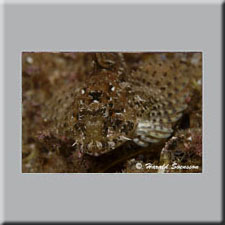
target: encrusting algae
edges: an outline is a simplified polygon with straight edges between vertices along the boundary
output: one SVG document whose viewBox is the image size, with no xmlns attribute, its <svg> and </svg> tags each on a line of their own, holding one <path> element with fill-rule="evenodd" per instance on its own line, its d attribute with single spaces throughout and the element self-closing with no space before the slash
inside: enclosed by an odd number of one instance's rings
<svg viewBox="0 0 225 225">
<path fill-rule="evenodd" d="M 85 61 L 85 66 L 81 78 L 71 79 L 63 79 L 59 76 L 55 80 L 51 77 L 49 79 L 55 87 L 54 91 L 45 91 L 42 104 L 39 111 L 38 124 L 32 138 L 36 145 L 36 151 L 40 153 L 40 149 L 47 148 L 47 152 L 68 158 L 70 159 L 69 165 L 80 164 L 79 158 L 84 159 L 83 163 L 90 164 L 96 160 L 101 160 L 96 158 L 106 157 L 110 152 L 112 161 L 114 160 L 116 154 L 118 154 L 118 160 L 122 154 L 125 161 L 130 159 L 128 148 L 137 148 L 137 151 L 133 151 L 134 156 L 140 149 L 147 149 L 153 146 L 160 146 L 172 137 L 176 131 L 183 116 L 189 110 L 188 106 L 191 100 L 193 91 L 197 87 L 192 83 L 201 77 L 201 53 L 80 53 L 80 58 L 76 60 L 83 63 L 77 64 L 76 70 L 80 72 Z M 77 168 L 75 172 L 83 172 Z M 127 151 L 127 153 L 119 153 L 120 152 Z M 74 154 L 78 154 L 78 159 Z M 160 162 L 160 156 L 157 161 Z M 97 159 L 89 159 L 93 157 Z M 128 168 L 126 172 L 130 172 Z M 85 57 L 89 59 L 84 60 Z"/>
</svg>

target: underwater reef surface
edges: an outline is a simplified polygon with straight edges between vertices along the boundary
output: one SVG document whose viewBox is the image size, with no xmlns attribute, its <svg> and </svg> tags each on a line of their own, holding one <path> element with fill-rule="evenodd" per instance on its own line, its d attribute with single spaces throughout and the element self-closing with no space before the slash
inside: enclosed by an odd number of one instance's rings
<svg viewBox="0 0 225 225">
<path fill-rule="evenodd" d="M 22 172 L 29 173 L 147 173 L 198 173 L 202 171 L 202 53 L 192 52 L 161 53 L 157 52 L 146 53 L 76 53 L 23 52 L 22 57 Z"/>
</svg>

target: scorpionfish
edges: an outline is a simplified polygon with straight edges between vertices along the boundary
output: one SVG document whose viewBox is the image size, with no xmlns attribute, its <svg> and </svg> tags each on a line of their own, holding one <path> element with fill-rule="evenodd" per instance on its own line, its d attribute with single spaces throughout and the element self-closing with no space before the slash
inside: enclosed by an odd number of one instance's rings
<svg viewBox="0 0 225 225">
<path fill-rule="evenodd" d="M 93 73 L 85 77 L 82 82 L 73 82 L 67 83 L 48 100 L 43 108 L 42 117 L 51 135 L 58 137 L 63 136 L 72 141 L 74 150 L 90 155 L 97 156 L 108 152 L 115 149 L 119 146 L 128 141 L 132 141 L 141 146 L 147 146 L 151 143 L 156 143 L 166 139 L 172 135 L 174 125 L 182 116 L 183 112 L 187 106 L 187 98 L 189 94 L 189 90 L 188 86 L 189 80 L 187 65 L 171 59 L 145 60 L 135 70 L 129 69 L 125 59 L 123 53 L 95 53 L 94 61 L 97 66 Z"/>
</svg>

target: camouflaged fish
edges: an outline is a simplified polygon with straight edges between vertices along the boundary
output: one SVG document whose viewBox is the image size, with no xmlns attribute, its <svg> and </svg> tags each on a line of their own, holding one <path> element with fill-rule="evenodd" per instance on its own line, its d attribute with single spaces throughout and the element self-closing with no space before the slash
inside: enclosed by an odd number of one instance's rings
<svg viewBox="0 0 225 225">
<path fill-rule="evenodd" d="M 115 149 L 119 146 L 128 141 L 132 141 L 141 146 L 147 146 L 151 143 L 155 143 L 170 137 L 173 131 L 174 123 L 180 119 L 184 110 L 187 107 L 186 100 L 188 96 L 188 74 L 186 70 L 186 65 L 180 64 L 176 61 L 170 60 L 159 60 L 156 62 L 147 59 L 136 71 L 128 70 L 122 54 L 110 53 L 96 53 L 96 62 L 101 68 L 91 75 L 86 77 L 84 82 L 80 83 L 76 82 L 67 84 L 60 90 L 47 102 L 42 114 L 43 119 L 48 126 L 50 133 L 56 136 L 64 136 L 73 141 L 73 145 L 74 149 L 87 154 L 97 156 Z"/>
</svg>

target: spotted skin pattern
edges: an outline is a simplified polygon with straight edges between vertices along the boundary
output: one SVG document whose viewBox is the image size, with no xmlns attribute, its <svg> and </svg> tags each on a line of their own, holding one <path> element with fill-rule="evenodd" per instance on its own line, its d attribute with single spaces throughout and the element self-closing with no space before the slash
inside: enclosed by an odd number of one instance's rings
<svg viewBox="0 0 225 225">
<path fill-rule="evenodd" d="M 128 141 L 132 141 L 141 146 L 147 146 L 151 143 L 156 143 L 171 136 L 174 123 L 180 119 L 183 111 L 187 108 L 186 100 L 188 96 L 188 80 L 187 66 L 172 60 L 158 60 L 157 63 L 147 59 L 137 70 L 128 70 L 122 54 L 117 56 L 115 53 L 107 56 L 107 54 L 96 54 L 96 61 L 101 68 L 95 74 L 88 76 L 82 83 L 74 82 L 67 84 L 59 90 L 56 93 L 45 105 L 42 114 L 43 119 L 51 134 L 56 137 L 60 137 L 64 136 L 68 139 L 72 140 L 74 149 L 90 155 L 97 156 L 108 152 L 115 149 L 119 146 Z"/>
</svg>

